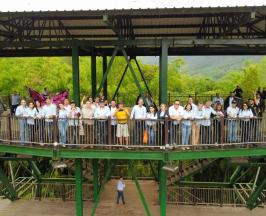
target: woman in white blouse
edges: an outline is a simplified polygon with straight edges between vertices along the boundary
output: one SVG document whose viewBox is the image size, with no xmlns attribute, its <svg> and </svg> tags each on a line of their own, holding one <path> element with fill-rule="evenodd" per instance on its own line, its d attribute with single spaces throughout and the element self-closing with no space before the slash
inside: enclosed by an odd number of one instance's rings
<svg viewBox="0 0 266 216">
<path fill-rule="evenodd" d="M 187 145 L 189 144 L 189 140 L 191 133 L 192 125 L 192 121 L 194 118 L 194 112 L 192 110 L 192 106 L 191 104 L 187 104 L 184 109 L 184 113 L 182 123 L 182 145 Z"/>
<path fill-rule="evenodd" d="M 35 127 L 36 131 L 35 138 L 37 141 L 42 143 L 44 141 L 44 137 L 43 137 L 45 132 L 44 127 L 45 124 L 44 119 L 44 112 L 40 102 L 39 101 L 35 101 L 36 116 L 35 121 Z"/>
<path fill-rule="evenodd" d="M 59 143 L 64 145 L 63 146 L 63 148 L 65 143 L 66 145 L 67 137 L 67 126 L 68 128 L 67 122 L 68 124 L 67 117 L 67 111 L 63 103 L 59 103 L 58 117 L 58 121 L 59 137 Z"/>
<path fill-rule="evenodd" d="M 155 144 L 156 136 L 155 138 L 156 124 L 157 115 L 155 109 L 155 108 L 152 104 L 149 108 L 149 111 L 146 116 L 146 126 L 148 134 L 148 143 L 149 145 L 153 145 Z"/>
<path fill-rule="evenodd" d="M 251 128 L 250 119 L 254 117 L 252 112 L 250 108 L 248 107 L 247 103 L 243 103 L 242 108 L 239 112 L 240 123 L 241 137 L 241 142 L 245 142 L 252 141 L 248 138 L 250 138 L 250 131 L 255 129 L 253 128 Z"/>
<path fill-rule="evenodd" d="M 33 142 L 35 138 L 35 121 L 34 123 L 36 116 L 37 113 L 33 102 L 29 102 L 29 104 L 26 112 L 27 114 L 26 113 L 27 121 L 27 126 L 29 137 L 28 135 L 29 141 Z"/>
<path fill-rule="evenodd" d="M 94 121 L 93 119 L 95 110 L 93 105 L 91 101 L 89 100 L 87 100 L 85 104 L 82 108 L 81 112 L 81 116 L 84 130 L 84 143 L 87 144 L 93 144 L 94 140 Z"/>
</svg>

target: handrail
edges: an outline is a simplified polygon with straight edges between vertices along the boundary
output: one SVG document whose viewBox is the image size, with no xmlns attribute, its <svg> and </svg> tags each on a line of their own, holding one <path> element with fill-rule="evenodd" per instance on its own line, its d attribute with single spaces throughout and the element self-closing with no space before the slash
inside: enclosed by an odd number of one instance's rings
<svg viewBox="0 0 266 216">
<path fill-rule="evenodd" d="M 9 116 L 0 116 L 1 123 L 0 132 L 0 142 L 8 144 L 32 145 L 41 146 L 75 147 L 85 148 L 92 147 L 100 147 L 104 148 L 108 147 L 129 149 L 147 149 L 151 148 L 156 149 L 169 149 L 186 150 L 210 148 L 221 149 L 236 146 L 242 148 L 259 146 L 266 144 L 266 118 L 220 118 L 185 120 L 176 121 L 176 120 L 165 119 L 151 120 L 153 119 L 139 120 L 127 120 L 127 122 L 120 124 L 111 119 L 42 119 L 20 118 Z M 123 139 L 119 138 L 118 130 L 123 131 Z M 144 138 L 146 133 L 146 141 Z"/>
</svg>

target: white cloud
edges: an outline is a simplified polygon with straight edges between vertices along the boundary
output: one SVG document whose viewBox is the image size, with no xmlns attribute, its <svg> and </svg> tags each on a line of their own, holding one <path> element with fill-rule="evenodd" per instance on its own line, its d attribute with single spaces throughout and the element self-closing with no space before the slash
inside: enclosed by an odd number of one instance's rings
<svg viewBox="0 0 266 216">
<path fill-rule="evenodd" d="M 10 0 L 6 1 L 4 0 L 0 0 L 6 2 L 1 5 L 0 11 L 36 11 L 43 10 L 41 11 L 50 10 L 50 11 L 57 10 L 85 10 L 108 9 L 118 9 L 125 8 L 123 9 L 138 8 L 162 8 L 166 7 L 170 8 L 177 7 L 177 8 L 184 7 L 214 7 L 221 6 L 219 7 L 228 6 L 260 6 L 266 4 L 265 0 L 208 0 L 188 0 L 184 1 L 178 0 Z"/>
</svg>

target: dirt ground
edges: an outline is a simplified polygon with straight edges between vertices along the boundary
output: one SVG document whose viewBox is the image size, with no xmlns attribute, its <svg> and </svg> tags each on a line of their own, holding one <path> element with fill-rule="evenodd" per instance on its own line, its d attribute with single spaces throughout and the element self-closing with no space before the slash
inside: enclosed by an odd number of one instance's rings
<svg viewBox="0 0 266 216">
<path fill-rule="evenodd" d="M 60 200 L 53 200 L 55 201 L 47 200 L 37 201 L 33 200 L 29 201 L 25 200 L 19 200 L 12 203 L 7 200 L 0 200 L 0 216 L 75 216 L 75 202 L 64 202 Z M 101 201 L 96 212 L 96 216 L 101 216 L 105 215 L 112 216 L 145 216 L 145 212 L 136 189 L 135 184 L 131 181 L 126 181 L 126 189 L 125 193 L 126 205 L 121 204 L 117 205 L 115 200 L 116 194 L 116 181 L 112 180 L 107 184 L 103 193 Z M 170 216 L 228 216 L 266 216 L 266 209 L 262 208 L 258 208 L 252 211 L 245 208 L 235 207 L 217 207 L 195 206 L 186 206 L 168 205 L 167 210 L 167 215 Z M 152 216 L 160 216 L 160 209 L 158 203 L 157 191 L 158 187 L 155 182 L 140 181 L 140 184 L 151 211 Z M 84 216 L 90 215 L 93 203 L 91 202 L 84 202 Z"/>
</svg>

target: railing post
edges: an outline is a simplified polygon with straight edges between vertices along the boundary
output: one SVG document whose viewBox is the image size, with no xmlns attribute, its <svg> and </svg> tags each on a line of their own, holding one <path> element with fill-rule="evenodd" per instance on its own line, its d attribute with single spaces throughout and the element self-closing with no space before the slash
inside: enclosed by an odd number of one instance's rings
<svg viewBox="0 0 266 216">
<path fill-rule="evenodd" d="M 225 128 L 225 120 L 223 116 L 221 119 L 221 123 L 220 121 L 221 125 L 221 129 L 220 127 L 221 131 L 221 132 L 220 136 L 221 135 L 220 139 L 221 143 L 219 144 L 223 144 L 224 143 L 224 139 L 225 131 L 224 132 Z"/>
<path fill-rule="evenodd" d="M 12 113 L 8 114 L 7 118 L 8 116 L 8 130 L 9 144 L 11 144 L 12 138 L 12 132 L 11 119 L 12 115 L 10 114 Z"/>
<path fill-rule="evenodd" d="M 164 127 L 165 141 L 164 139 L 165 143 L 163 144 L 169 144 L 168 129 L 169 119 L 167 116 L 165 119 L 165 123 L 164 121 L 165 125 Z"/>
<path fill-rule="evenodd" d="M 111 117 L 108 117 L 108 144 L 111 145 L 112 143 L 112 135 L 111 132 L 112 134 L 111 123 Z"/>
<path fill-rule="evenodd" d="M 56 142 L 58 142 L 58 128 L 57 123 L 58 125 L 57 119 L 54 115 L 53 120 L 53 133 L 52 131 L 53 135 L 53 140 L 54 144 Z"/>
</svg>

